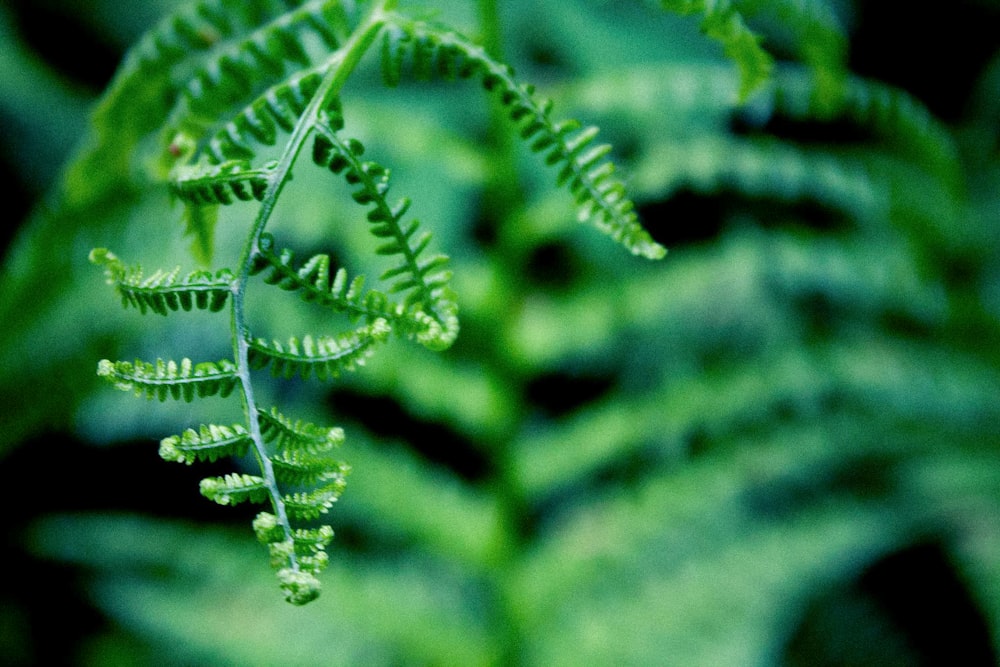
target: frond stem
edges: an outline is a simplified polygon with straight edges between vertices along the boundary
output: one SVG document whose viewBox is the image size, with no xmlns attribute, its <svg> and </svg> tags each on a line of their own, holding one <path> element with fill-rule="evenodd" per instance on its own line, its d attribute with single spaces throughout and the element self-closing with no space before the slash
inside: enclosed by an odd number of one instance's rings
<svg viewBox="0 0 1000 667">
<path fill-rule="evenodd" d="M 275 208 L 279 196 L 290 175 L 292 168 L 308 137 L 316 125 L 321 113 L 340 92 L 349 77 L 384 25 L 386 13 L 396 5 L 396 0 L 380 0 L 374 4 L 373 8 L 344 45 L 333 53 L 320 69 L 325 71 L 322 82 L 294 128 L 277 164 L 269 175 L 269 181 L 253 226 L 240 258 L 237 278 L 232 282 L 231 329 L 234 345 L 234 352 L 246 419 L 255 457 L 259 465 L 278 523 L 288 540 L 292 539 L 293 533 L 286 508 L 262 434 L 250 375 L 249 352 L 251 338 L 245 315 L 244 300 L 254 258 L 260 251 L 260 238 Z M 294 550 L 288 557 L 289 568 L 300 570 Z"/>
</svg>

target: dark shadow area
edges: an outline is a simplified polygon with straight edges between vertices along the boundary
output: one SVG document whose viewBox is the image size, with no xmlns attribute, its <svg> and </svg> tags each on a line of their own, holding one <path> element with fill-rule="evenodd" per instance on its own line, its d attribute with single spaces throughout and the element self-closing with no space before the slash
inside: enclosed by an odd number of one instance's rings
<svg viewBox="0 0 1000 667">
<path fill-rule="evenodd" d="M 938 542 L 922 542 L 888 555 L 873 564 L 850 586 L 831 589 L 811 603 L 786 647 L 784 664 L 788 667 L 837 667 L 856 666 L 943 667 L 961 664 L 965 667 L 995 667 L 998 657 L 985 621 L 944 548 Z"/>
<path fill-rule="evenodd" d="M 1000 13 L 986 3 L 958 2 L 932 10 L 922 8 L 917 11 L 912 3 L 901 0 L 884 0 L 880 2 L 855 2 L 857 14 L 856 28 L 851 36 L 849 69 L 862 76 L 879 79 L 905 89 L 926 103 L 935 114 L 950 123 L 959 120 L 964 110 L 968 94 L 986 64 L 1000 46 Z"/>
<path fill-rule="evenodd" d="M 580 265 L 579 260 L 565 243 L 553 243 L 544 244 L 535 248 L 529 257 L 525 270 L 525 275 L 533 282 L 544 288 L 549 288 L 559 291 L 567 291 L 573 288 L 584 271 Z"/>
<path fill-rule="evenodd" d="M 34 555 L 23 537 L 36 520 L 53 514 L 118 512 L 192 521 L 204 524 L 248 526 L 259 507 L 223 507 L 209 501 L 199 494 L 198 483 L 204 477 L 234 471 L 233 462 L 201 463 L 196 466 L 168 465 L 158 457 L 156 441 L 135 442 L 109 447 L 91 446 L 61 434 L 50 434 L 29 440 L 7 455 L 0 466 L 0 502 L 6 507 L 27 509 L 8 513 L 3 538 L 5 568 L 10 573 L 0 595 L 0 622 L 5 635 L 18 638 L 18 646 L 7 646 L 0 640 L 0 662 L 5 665 L 75 665 L 82 644 L 108 627 L 109 621 L 93 608 L 85 592 L 87 573 L 77 566 L 43 560 Z"/>
<path fill-rule="evenodd" d="M 344 420 L 359 423 L 375 438 L 391 442 L 395 446 L 406 446 L 420 456 L 448 469 L 461 478 L 470 482 L 481 482 L 493 474 L 493 465 L 486 453 L 477 449 L 473 443 L 445 425 L 425 421 L 407 412 L 404 407 L 391 398 L 367 395 L 347 390 L 334 390 L 329 396 L 328 403 L 335 414 L 342 415 Z"/>
<path fill-rule="evenodd" d="M 681 190 L 663 200 L 644 203 L 638 207 L 637 212 L 645 227 L 655 240 L 669 248 L 707 244 L 723 236 L 732 226 L 733 218 L 757 220 L 766 229 L 791 229 L 831 234 L 845 233 L 853 227 L 849 219 L 841 212 L 807 199 L 790 201 L 769 197 L 748 199 L 745 195 L 723 189 L 709 193 L 700 193 L 687 189 Z"/>
<path fill-rule="evenodd" d="M 614 377 L 582 374 L 555 372 L 536 376 L 528 382 L 525 392 L 526 402 L 550 418 L 556 418 L 569 414 L 606 395 L 615 385 L 616 381 Z"/>
<path fill-rule="evenodd" d="M 814 119 L 795 119 L 776 113 L 763 120 L 748 112 L 737 111 L 730 120 L 730 129 L 736 136 L 774 138 L 803 145 L 820 146 L 843 147 L 854 144 L 869 144 L 877 138 L 872 132 L 847 118 L 838 118 L 822 121 Z"/>
<path fill-rule="evenodd" d="M 123 55 L 85 25 L 44 2 L 33 2 L 29 0 L 14 0 L 9 6 L 21 37 L 32 50 L 62 76 L 96 93 L 103 90 L 112 77 Z"/>
</svg>

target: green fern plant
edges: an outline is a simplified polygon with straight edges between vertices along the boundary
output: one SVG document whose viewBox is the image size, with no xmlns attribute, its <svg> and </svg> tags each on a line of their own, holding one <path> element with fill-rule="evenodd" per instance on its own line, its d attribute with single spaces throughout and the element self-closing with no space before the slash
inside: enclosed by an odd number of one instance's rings
<svg viewBox="0 0 1000 667">
<path fill-rule="evenodd" d="M 296 5 L 235 2 L 185 10 L 134 54 L 171 51 L 172 67 L 140 69 L 136 54 L 98 108 L 93 134 L 45 214 L 33 217 L 3 274 L 5 439 L 64 431 L 74 437 L 28 441 L 0 470 L 11 480 L 43 474 L 48 489 L 14 523 L 33 559 L 18 572 L 74 577 L 53 595 L 37 596 L 37 576 L 20 577 L 4 596 L 7 625 L 56 628 L 35 662 L 148 663 L 167 653 L 188 664 L 690 665 L 944 662 L 957 645 L 992 665 L 1000 629 L 1000 437 L 997 274 L 997 61 L 990 68 L 961 127 L 940 119 L 941 97 L 843 72 L 847 35 L 861 71 L 874 72 L 864 41 L 893 33 L 901 50 L 936 39 L 941 16 L 915 8 L 882 10 L 889 24 L 872 27 L 869 5 L 831 0 L 610 3 L 597 0 L 482 2 L 503 12 L 503 26 L 471 18 L 473 3 L 438 3 L 442 18 L 544 88 L 563 114 L 596 123 L 621 151 L 620 164 L 645 226 L 673 250 L 670 262 L 631 262 L 595 234 L 571 234 L 570 187 L 552 188 L 553 171 L 534 155 L 504 101 L 469 86 L 411 82 L 440 70 L 414 70 L 414 39 L 385 43 L 389 20 L 330 110 L 345 128 L 312 131 L 258 243 L 245 296 L 247 355 L 261 433 L 288 504 L 344 474 L 332 449 L 345 436 L 354 473 L 337 513 L 293 522 L 299 558 L 317 558 L 333 523 L 341 543 L 321 575 L 326 590 L 304 615 L 274 594 L 272 577 L 244 533 L 254 511 L 218 525 L 179 503 L 145 441 L 164 435 L 163 456 L 221 476 L 212 493 L 259 473 L 237 383 L 228 398 L 199 397 L 232 365 L 231 288 L 250 226 L 299 116 L 280 110 L 308 107 L 307 97 L 284 92 L 241 112 L 284 80 L 300 75 L 305 92 L 319 90 L 316 68 L 334 51 Z M 356 159 L 393 166 L 390 207 L 404 191 L 415 198 L 398 223 L 433 221 L 434 246 L 447 252 L 463 332 L 445 355 L 397 340 L 435 330 L 383 316 L 391 331 L 359 374 L 318 357 L 350 352 L 386 308 L 374 291 L 406 310 L 414 288 L 390 291 L 406 274 L 377 278 L 402 262 L 373 251 L 393 238 L 370 235 L 376 202 L 358 203 L 338 139 Z M 221 84 L 198 68 L 284 14 L 302 21 L 304 53 L 270 66 L 266 81 Z M 95 316 L 108 296 L 82 250 L 114 240 L 115 252 L 153 267 L 192 263 L 166 203 L 177 199 L 205 267 L 144 272 L 103 252 L 95 253 L 129 310 Z M 187 377 L 190 384 L 132 384 L 130 391 L 170 401 L 156 409 L 108 392 L 92 368 L 99 357 L 133 359 L 126 375 Z M 767 76 L 745 91 L 750 63 L 726 62 L 725 17 L 752 34 L 751 49 L 775 54 Z M 51 616 L 82 604 L 109 621 L 79 644 Z M 345 45 L 363 16 L 330 12 L 323 29 Z M 402 63 L 398 88 L 386 90 L 376 81 L 385 52 Z M 174 104 L 195 89 L 210 90 L 219 112 Z M 886 29 L 923 14 L 931 31 Z M 943 584 L 956 595 L 926 603 L 926 588 Z M 711 13 L 714 41 L 694 39 Z M 460 79 L 464 61 L 459 49 L 447 64 Z M 21 501 L 16 484 L 7 484 L 10 507 Z M 434 44 L 450 32 L 431 25 Z M 312 544 L 297 529 L 319 529 Z M 369 148 L 356 156 L 351 136 Z"/>
<path fill-rule="evenodd" d="M 140 266 L 129 266 L 107 248 L 94 249 L 90 261 L 102 266 L 125 306 L 163 315 L 181 310 L 228 311 L 232 357 L 220 360 L 100 361 L 97 374 L 116 387 L 150 399 L 186 401 L 235 394 L 241 402 L 243 421 L 232 425 L 204 424 L 161 440 L 160 453 L 165 460 L 186 463 L 250 454 L 252 470 L 203 479 L 201 493 L 222 506 L 248 502 L 266 505 L 253 523 L 257 538 L 266 545 L 287 601 L 304 605 L 318 595 L 332 529 L 322 521 L 343 489 L 348 467 L 332 456 L 344 437 L 343 429 L 319 427 L 258 403 L 255 372 L 268 368 L 275 377 L 329 380 L 354 369 L 390 338 L 409 338 L 432 350 L 448 349 L 458 334 L 457 308 L 446 256 L 429 251 L 432 236 L 408 215 L 410 200 L 390 195 L 390 169 L 364 157 L 365 146 L 346 134 L 340 92 L 364 56 L 380 41 L 383 81 L 392 87 L 409 78 L 479 78 L 486 90 L 495 92 L 525 142 L 558 172 L 557 183 L 575 196 L 581 221 L 588 221 L 635 254 L 655 259 L 665 252 L 642 227 L 608 157 L 610 146 L 594 142 L 598 130 L 572 120 L 554 121 L 551 102 L 536 97 L 532 86 L 516 81 L 512 69 L 454 30 L 397 13 L 393 0 L 378 0 L 356 12 L 352 3 L 329 0 L 240 3 L 204 0 L 166 19 L 133 51 L 110 99 L 127 98 L 136 81 L 154 79 L 166 122 L 159 133 L 160 155 L 150 169 L 167 177 L 171 194 L 183 203 L 196 258 L 210 262 L 219 207 L 256 202 L 256 212 L 247 216 L 245 240 L 235 265 L 215 271 L 158 270 L 147 276 Z M 365 210 L 369 233 L 377 240 L 373 255 L 390 260 L 375 284 L 322 253 L 299 263 L 291 249 L 280 248 L 266 227 L 304 150 L 315 165 L 344 180 L 354 202 Z M 247 292 L 272 285 L 342 318 L 342 330 L 276 341 L 250 329 Z"/>
</svg>

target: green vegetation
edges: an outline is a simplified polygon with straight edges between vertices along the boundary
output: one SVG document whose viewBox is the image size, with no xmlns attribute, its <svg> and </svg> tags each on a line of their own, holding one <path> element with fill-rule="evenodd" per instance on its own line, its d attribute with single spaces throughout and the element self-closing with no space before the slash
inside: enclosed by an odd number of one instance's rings
<svg viewBox="0 0 1000 667">
<path fill-rule="evenodd" d="M 2 596 L 0 655 L 7 663 L 148 664 L 169 653 L 179 664 L 744 665 L 938 664 L 960 654 L 989 666 L 1000 643 L 1000 268 L 997 216 L 1000 187 L 1000 54 L 993 53 L 1000 6 L 967 0 L 933 20 L 844 1 L 490 2 L 467 3 L 160 0 L 127 17 L 111 2 L 50 2 L 0 11 L 8 66 L 0 69 L 9 179 L 37 200 L 7 248 L 3 266 L 0 465 L 10 516 L 7 545 L 14 582 Z M 53 61 L 41 36 L 62 20 L 128 54 L 85 122 L 84 64 Z M 967 54 L 933 90 L 923 21 L 939 32 L 966 25 Z M 903 69 L 870 55 L 890 31 Z M 66 133 L 84 135 L 68 156 Z"/>
</svg>

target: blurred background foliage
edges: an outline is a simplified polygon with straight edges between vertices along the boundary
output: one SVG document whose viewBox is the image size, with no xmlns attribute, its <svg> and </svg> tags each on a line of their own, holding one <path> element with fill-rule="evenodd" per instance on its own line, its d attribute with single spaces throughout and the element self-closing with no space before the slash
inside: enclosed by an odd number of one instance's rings
<svg viewBox="0 0 1000 667">
<path fill-rule="evenodd" d="M 557 113 L 601 125 L 650 231 L 672 251 L 662 263 L 644 263 L 573 221 L 570 196 L 551 187 L 553 176 L 496 122 L 487 96 L 470 84 L 410 84 L 384 91 L 375 67 L 363 68 L 346 92 L 347 128 L 394 172 L 395 186 L 453 259 L 464 330 L 455 348 L 440 356 L 398 343 L 334 385 L 275 384 L 274 398 L 304 417 L 345 426 L 344 457 L 355 469 L 332 521 L 337 530 L 322 598 L 302 610 L 284 604 L 249 530 L 250 513 L 213 506 L 196 493 L 206 467 L 165 466 L 157 457 L 156 440 L 233 406 L 149 404 L 98 386 L 93 368 L 100 357 L 226 356 L 227 323 L 198 312 L 162 319 L 121 312 L 86 252 L 101 244 L 148 266 L 191 265 L 178 210 L 159 188 L 138 189 L 72 216 L 56 181 L 86 130 L 86 116 L 128 45 L 178 1 L 7 0 L 0 10 L 0 140 L 8 213 L 0 304 L 0 493 L 4 497 L 6 582 L 0 590 L 0 659 L 4 664 L 367 665 L 993 665 L 1000 633 L 1000 3 L 966 0 L 934 8 L 896 1 L 784 3 L 816 10 L 817 30 L 798 33 L 767 13 L 749 19 L 778 61 L 772 80 L 741 105 L 737 69 L 698 30 L 698 19 L 663 14 L 653 3 L 582 0 L 500 2 L 504 53 L 520 74 L 556 100 Z M 337 183 L 301 168 L 274 225 L 301 253 L 328 252 L 358 262 L 363 226 Z M 226 211 L 218 229 L 220 266 L 237 253 L 247 209 Z M 261 327 L 292 320 L 323 326 L 314 314 L 281 301 L 255 304 Z M 809 103 L 824 71 L 835 78 L 842 63 L 849 71 L 841 104 L 823 109 Z M 473 3 L 441 3 L 443 19 L 476 36 Z"/>
</svg>

